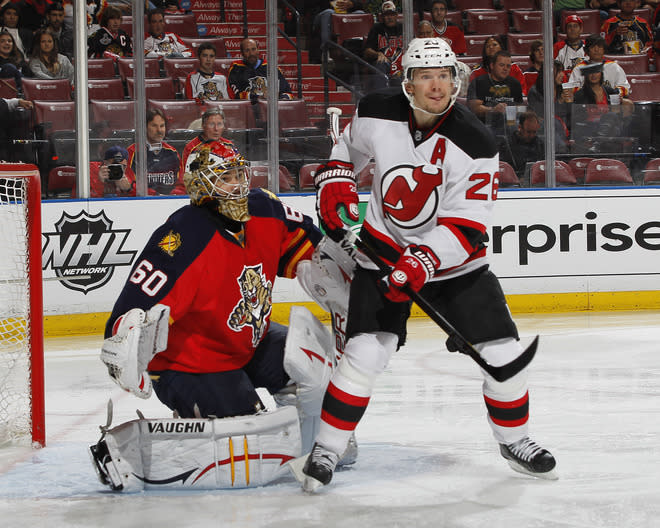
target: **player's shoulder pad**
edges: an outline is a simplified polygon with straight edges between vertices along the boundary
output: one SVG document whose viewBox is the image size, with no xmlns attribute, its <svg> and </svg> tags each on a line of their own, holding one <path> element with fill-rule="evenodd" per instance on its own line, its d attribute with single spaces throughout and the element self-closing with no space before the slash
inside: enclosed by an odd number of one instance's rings
<svg viewBox="0 0 660 528">
<path fill-rule="evenodd" d="M 283 205 L 277 196 L 269 190 L 261 188 L 250 189 L 248 197 L 248 211 L 251 216 L 270 217 L 283 217 Z"/>
<path fill-rule="evenodd" d="M 175 258 L 180 255 L 187 259 L 194 258 L 201 253 L 216 232 L 214 224 L 209 221 L 207 212 L 201 207 L 186 205 L 173 213 L 164 224 L 159 227 L 153 234 L 149 245 L 156 245 L 167 255 L 171 258 Z M 179 251 L 180 247 L 184 251 Z"/>
<path fill-rule="evenodd" d="M 497 153 L 497 144 L 491 131 L 479 120 L 475 114 L 462 104 L 456 103 L 453 107 L 442 128 L 441 133 L 456 145 L 469 156 L 473 159 L 494 157 Z"/>
<path fill-rule="evenodd" d="M 394 92 L 390 91 L 379 91 L 368 94 L 359 101 L 358 106 L 358 117 L 368 117 L 394 121 L 408 122 L 410 104 L 407 99 L 401 91 Z"/>
</svg>

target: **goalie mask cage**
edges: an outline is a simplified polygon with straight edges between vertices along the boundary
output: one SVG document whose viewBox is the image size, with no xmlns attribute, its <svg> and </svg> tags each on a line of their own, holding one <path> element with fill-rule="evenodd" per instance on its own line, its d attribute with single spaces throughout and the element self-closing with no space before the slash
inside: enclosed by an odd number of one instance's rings
<svg viewBox="0 0 660 528">
<path fill-rule="evenodd" d="M 31 437 L 33 446 L 45 446 L 45 426 L 43 356 L 43 317 L 41 251 L 41 194 L 39 172 L 34 165 L 1 163 L 0 168 L 0 238 L 2 248 L 0 252 L 0 444 L 8 442 L 22 443 Z"/>
</svg>

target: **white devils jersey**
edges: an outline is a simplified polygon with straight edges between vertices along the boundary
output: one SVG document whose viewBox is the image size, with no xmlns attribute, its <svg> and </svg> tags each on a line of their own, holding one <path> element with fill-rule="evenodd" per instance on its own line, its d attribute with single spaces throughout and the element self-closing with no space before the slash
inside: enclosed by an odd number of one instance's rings
<svg viewBox="0 0 660 528">
<path fill-rule="evenodd" d="M 371 194 L 361 237 L 393 264 L 408 244 L 424 246 L 435 254 L 441 264 L 434 275 L 435 280 L 459 276 L 486 264 L 485 233 L 490 222 L 493 204 L 497 196 L 499 177 L 499 156 L 492 133 L 465 107 L 456 103 L 431 130 L 416 130 L 408 101 L 402 93 L 395 95 L 372 93 L 363 98 L 354 117 L 333 149 L 331 159 L 353 163 L 356 174 L 373 158 L 375 165 Z"/>
</svg>

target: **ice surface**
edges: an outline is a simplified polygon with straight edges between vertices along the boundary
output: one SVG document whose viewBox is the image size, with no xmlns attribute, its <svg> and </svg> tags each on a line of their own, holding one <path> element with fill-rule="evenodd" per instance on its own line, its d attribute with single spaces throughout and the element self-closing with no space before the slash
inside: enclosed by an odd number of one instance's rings
<svg viewBox="0 0 660 528">
<path fill-rule="evenodd" d="M 115 424 L 135 418 L 136 407 L 149 417 L 170 416 L 155 397 L 145 402 L 115 388 L 98 359 L 99 338 L 47 340 L 46 371 L 47 448 L 39 450 L 11 447 L 0 448 L 0 525 L 9 527 L 168 526 L 277 527 L 508 527 L 648 528 L 660 526 L 660 316 L 658 312 L 517 316 L 524 346 L 539 332 L 542 340 L 530 374 L 531 436 L 557 456 L 559 481 L 536 480 L 513 472 L 499 454 L 486 422 L 479 370 L 469 358 L 446 352 L 441 331 L 427 320 L 412 320 L 408 345 L 397 353 L 379 381 L 366 414 L 357 431 L 361 454 L 354 467 L 337 473 L 330 486 L 313 496 L 304 495 L 292 477 L 262 489 L 191 492 L 153 491 L 131 494 L 114 494 L 98 483 L 86 449 L 99 438 L 98 425 L 105 423 L 106 401 L 114 398 Z"/>
</svg>

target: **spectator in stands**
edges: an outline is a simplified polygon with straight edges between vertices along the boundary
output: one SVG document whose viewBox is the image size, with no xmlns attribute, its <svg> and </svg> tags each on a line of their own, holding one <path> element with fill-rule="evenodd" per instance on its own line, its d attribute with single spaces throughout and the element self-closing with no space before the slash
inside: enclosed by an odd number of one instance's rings
<svg viewBox="0 0 660 528">
<path fill-rule="evenodd" d="M 563 65 L 561 61 L 556 60 L 553 62 L 554 70 L 554 91 L 553 95 L 554 103 L 555 115 L 560 117 L 567 125 L 569 122 L 570 108 L 574 98 L 574 90 L 570 88 L 564 88 L 564 76 Z M 544 116 L 544 73 L 542 68 L 535 83 L 528 92 L 528 104 L 540 118 Z"/>
<path fill-rule="evenodd" d="M 267 63 L 259 57 L 259 50 L 257 42 L 253 39 L 248 38 L 241 41 L 240 49 L 242 56 L 242 61 L 233 62 L 228 73 L 228 79 L 235 98 L 255 100 L 267 98 L 268 91 L 267 82 Z M 279 90 L 278 99 L 293 99 L 290 86 L 279 68 L 278 69 Z"/>
<path fill-rule="evenodd" d="M 132 190 L 134 194 L 133 182 L 127 177 L 128 151 L 122 147 L 117 145 L 111 147 L 106 151 L 102 162 L 90 162 L 90 197 L 97 198 L 101 198 L 107 196 L 129 196 Z"/>
<path fill-rule="evenodd" d="M 530 47 L 530 51 L 529 56 L 531 65 L 524 72 L 530 72 L 539 73 L 543 69 L 544 55 L 544 48 L 542 40 L 536 39 L 531 42 Z"/>
<path fill-rule="evenodd" d="M 47 7 L 53 2 L 50 0 L 23 0 L 19 2 L 15 2 L 20 6 L 20 26 L 28 29 L 33 32 L 35 31 L 44 25 Z M 29 52 L 31 50 L 25 50 Z"/>
<path fill-rule="evenodd" d="M 601 27 L 601 34 L 605 36 L 607 52 L 613 54 L 634 54 L 645 53 L 653 41 L 653 32 L 649 24 L 646 20 L 635 15 L 634 11 L 639 4 L 639 0 L 619 0 L 620 13 L 606 20 Z"/>
<path fill-rule="evenodd" d="M 573 14 L 566 17 L 565 21 L 566 39 L 556 42 L 553 47 L 553 54 L 555 59 L 560 61 L 568 75 L 573 68 L 584 58 L 585 54 L 584 42 L 581 37 L 583 26 L 583 20 L 578 16 Z"/>
<path fill-rule="evenodd" d="M 323 2 L 324 5 L 319 13 L 314 18 L 312 26 L 312 34 L 319 35 L 321 47 L 326 42 L 332 39 L 332 15 L 335 13 L 339 14 L 354 13 L 364 13 L 362 3 L 358 0 L 331 0 Z M 320 56 L 317 52 L 317 56 L 313 56 L 315 62 L 320 62 Z M 310 53 L 313 51 L 310 46 Z"/>
<path fill-rule="evenodd" d="M 382 22 L 376 23 L 369 31 L 365 45 L 364 58 L 387 76 L 387 81 L 380 76 L 372 75 L 367 89 L 371 90 L 382 88 L 386 85 L 397 86 L 401 84 L 402 78 L 402 72 L 401 61 L 403 53 L 403 26 L 397 19 L 398 13 L 394 2 L 389 0 L 384 2 L 381 7 Z"/>
<path fill-rule="evenodd" d="M 18 89 L 22 90 L 22 77 L 32 77 L 33 73 L 28 64 L 25 60 L 23 55 L 18 49 L 15 44 L 13 37 L 10 33 L 4 31 L 0 31 L 0 78 L 13 78 Z"/>
<path fill-rule="evenodd" d="M 0 128 L 0 161 L 19 161 L 16 157 L 16 149 L 8 142 L 11 140 L 21 136 L 16 130 L 20 127 L 22 122 L 29 120 L 28 114 L 21 111 L 21 109 L 30 110 L 34 107 L 32 102 L 21 98 L 12 98 L 10 99 L 0 98 L 0 121 L 2 125 Z"/>
<path fill-rule="evenodd" d="M 186 78 L 184 91 L 186 99 L 194 99 L 201 103 L 204 101 L 215 101 L 225 99 L 233 99 L 234 95 L 227 78 L 223 73 L 215 71 L 214 66 L 216 55 L 216 50 L 213 44 L 207 43 L 203 43 L 197 48 L 197 52 L 199 63 L 197 70 L 189 73 Z"/>
<path fill-rule="evenodd" d="M 612 103 L 612 95 L 619 95 L 618 90 L 604 84 L 603 77 L 603 63 L 594 63 L 582 67 L 582 72 L 584 76 L 584 81 L 581 89 L 576 92 L 574 96 L 574 103 L 579 104 L 596 105 L 602 107 L 591 111 L 589 121 L 595 120 L 594 114 L 597 116 L 604 112 L 607 112 L 608 108 Z"/>
<path fill-rule="evenodd" d="M 88 38 L 88 51 L 89 57 L 99 58 L 108 57 L 115 59 L 119 57 L 130 57 L 133 53 L 131 39 L 124 30 L 120 28 L 122 15 L 120 10 L 113 6 L 109 6 L 103 10 L 100 21 L 101 28 Z"/>
<path fill-rule="evenodd" d="M 101 0 L 101 7 L 99 11 L 102 18 L 103 14 L 103 11 L 109 7 L 112 7 L 118 9 L 122 15 L 132 15 L 132 8 L 133 10 L 132 0 Z M 149 6 L 148 1 L 145 1 L 145 11 Z"/>
<path fill-rule="evenodd" d="M 598 9 L 600 13 L 601 20 L 606 20 L 609 16 L 609 10 L 617 7 L 617 0 L 587 0 L 586 4 L 589 8 L 594 9 Z"/>
<path fill-rule="evenodd" d="M 469 108 L 483 121 L 497 133 L 503 133 L 505 121 L 504 117 L 507 106 L 522 104 L 522 87 L 519 81 L 510 75 L 512 64 L 511 55 L 506 51 L 500 50 L 492 57 L 488 75 L 479 76 L 472 80 L 469 86 L 467 96 Z"/>
<path fill-rule="evenodd" d="M 58 52 L 58 45 L 54 37 L 47 28 L 36 31 L 34 49 L 30 62 L 30 66 L 36 78 L 45 79 L 68 79 L 73 86 L 74 78 L 74 67 L 66 56 Z"/>
<path fill-rule="evenodd" d="M 509 131 L 499 142 L 499 148 L 500 160 L 509 163 L 514 169 L 519 178 L 523 177 L 527 163 L 538 161 L 544 159 L 545 155 L 545 148 L 542 140 L 537 134 L 541 125 L 539 117 L 532 111 L 526 111 L 518 115 L 518 126 L 516 130 L 512 132 Z"/>
<path fill-rule="evenodd" d="M 588 36 L 585 42 L 585 50 L 586 56 L 584 60 L 576 65 L 572 71 L 569 80 L 577 86 L 582 86 L 584 82 L 581 68 L 586 65 L 597 63 L 603 63 L 603 75 L 604 85 L 609 87 L 618 89 L 622 97 L 627 98 L 630 92 L 630 85 L 627 79 L 625 72 L 621 66 L 614 61 L 608 60 L 604 60 L 604 56 L 606 43 L 605 39 L 598 34 L 593 34 Z M 625 99 L 622 104 L 632 104 L 631 100 Z"/>
<path fill-rule="evenodd" d="M 149 35 L 144 42 L 145 57 L 158 58 L 164 57 L 175 58 L 192 57 L 191 51 L 184 43 L 179 36 L 172 32 L 168 33 L 165 32 L 165 21 L 164 12 L 160 9 L 151 9 L 148 14 Z"/>
<path fill-rule="evenodd" d="M 178 0 L 150 0 L 149 4 L 156 8 L 162 9 L 166 14 L 183 14 L 186 12 L 180 8 Z"/>
<path fill-rule="evenodd" d="M 417 38 L 434 38 L 434 32 L 433 27 L 430 21 L 426 20 L 421 20 L 418 25 L 416 34 Z"/>
<path fill-rule="evenodd" d="M 147 159 L 147 182 L 149 195 L 181 195 L 186 194 L 181 167 L 181 160 L 177 151 L 174 147 L 163 141 L 166 134 L 166 118 L 161 109 L 149 109 L 146 114 L 147 127 L 146 131 L 147 141 L 146 149 Z M 132 185 L 132 189 L 128 194 L 135 195 L 136 179 L 135 175 L 136 169 L 135 143 L 128 147 L 128 169 L 126 174 Z"/>
<path fill-rule="evenodd" d="M 473 70 L 469 80 L 471 82 L 476 78 L 490 73 L 490 66 L 492 62 L 492 59 L 497 52 L 504 50 L 504 46 L 500 36 L 498 35 L 489 36 L 484 43 L 482 51 L 482 60 L 478 67 Z M 517 64 L 512 64 L 510 74 L 511 76 L 518 80 L 523 90 L 523 95 L 526 95 L 526 84 L 523 73 Z"/>
<path fill-rule="evenodd" d="M 2 27 L 0 30 L 9 32 L 13 37 L 17 47 L 24 56 L 28 56 L 32 46 L 32 31 L 24 27 L 19 27 L 19 9 L 18 4 L 10 3 L 4 5 L 1 12 L 2 16 Z"/>
<path fill-rule="evenodd" d="M 224 113 L 221 108 L 216 107 L 206 110 L 202 115 L 202 132 L 188 143 L 185 148 L 181 158 L 182 166 L 181 175 L 185 173 L 186 164 L 190 154 L 198 145 L 210 143 L 214 141 L 220 141 L 228 145 L 234 146 L 231 141 L 222 137 L 225 130 L 225 120 Z"/>
<path fill-rule="evenodd" d="M 433 0 L 431 7 L 432 24 L 435 36 L 444 39 L 449 44 L 456 55 L 464 55 L 467 49 L 463 31 L 455 24 L 446 20 L 448 9 L 446 0 Z"/>
<path fill-rule="evenodd" d="M 56 3 L 49 6 L 46 13 L 46 24 L 45 28 L 54 36 L 60 53 L 67 56 L 69 59 L 73 59 L 74 53 L 74 46 L 73 27 L 66 23 L 65 18 L 65 10 L 61 3 Z"/>
</svg>

